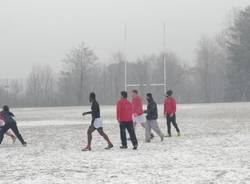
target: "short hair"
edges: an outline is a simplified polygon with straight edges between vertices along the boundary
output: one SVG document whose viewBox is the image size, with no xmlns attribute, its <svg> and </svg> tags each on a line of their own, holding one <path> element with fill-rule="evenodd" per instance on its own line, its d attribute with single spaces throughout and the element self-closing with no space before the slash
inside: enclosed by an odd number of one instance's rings
<svg viewBox="0 0 250 184">
<path fill-rule="evenodd" d="M 150 98 L 152 98 L 152 93 L 147 93 L 146 96 Z"/>
<path fill-rule="evenodd" d="M 123 98 L 127 98 L 128 96 L 127 92 L 126 91 L 122 91 L 121 94 L 121 95 Z"/>
<path fill-rule="evenodd" d="M 9 107 L 6 105 L 4 105 L 2 109 L 4 110 L 2 111 L 8 112 L 9 111 Z"/>
<path fill-rule="evenodd" d="M 168 96 L 172 96 L 173 92 L 172 90 L 168 90 L 167 93 Z"/>
<path fill-rule="evenodd" d="M 131 91 L 134 92 L 132 93 L 138 94 L 138 90 L 135 89 Z"/>
<path fill-rule="evenodd" d="M 93 91 L 92 93 L 91 91 L 90 96 L 91 99 L 95 99 L 96 97 L 95 93 Z"/>
</svg>

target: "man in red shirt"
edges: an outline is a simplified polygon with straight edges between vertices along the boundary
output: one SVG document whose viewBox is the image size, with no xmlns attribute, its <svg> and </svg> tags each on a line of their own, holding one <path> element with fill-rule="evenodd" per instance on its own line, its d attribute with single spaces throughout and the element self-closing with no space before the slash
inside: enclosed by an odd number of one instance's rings
<svg viewBox="0 0 250 184">
<path fill-rule="evenodd" d="M 120 136 L 122 144 L 121 149 L 127 149 L 127 145 L 126 130 L 126 128 L 130 136 L 131 141 L 133 145 L 133 149 L 136 150 L 138 146 L 138 142 L 136 137 L 133 125 L 132 114 L 132 105 L 127 99 L 127 92 L 123 91 L 122 90 L 120 99 L 117 103 L 116 108 L 117 115 L 117 119 L 119 123 L 120 131 Z"/>
<path fill-rule="evenodd" d="M 175 128 L 177 132 L 178 136 L 180 136 L 180 131 L 176 122 L 176 101 L 172 96 L 173 93 L 172 90 L 168 90 L 170 91 L 167 91 L 167 96 L 164 103 L 164 115 L 166 116 L 167 122 L 168 133 L 168 137 L 171 137 L 171 122 Z"/>
</svg>

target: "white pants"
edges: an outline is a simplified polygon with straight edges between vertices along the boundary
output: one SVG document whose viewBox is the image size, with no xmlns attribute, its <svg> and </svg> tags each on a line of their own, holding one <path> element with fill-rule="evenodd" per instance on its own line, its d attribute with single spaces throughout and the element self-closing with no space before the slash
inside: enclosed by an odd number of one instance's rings
<svg viewBox="0 0 250 184">
<path fill-rule="evenodd" d="M 96 118 L 94 121 L 94 126 L 96 129 L 104 127 L 103 126 L 103 122 L 101 118 Z"/>
<path fill-rule="evenodd" d="M 140 123 L 141 124 L 146 122 L 146 119 L 143 113 L 142 115 L 136 116 L 133 115 L 133 122 L 136 123 Z"/>
</svg>

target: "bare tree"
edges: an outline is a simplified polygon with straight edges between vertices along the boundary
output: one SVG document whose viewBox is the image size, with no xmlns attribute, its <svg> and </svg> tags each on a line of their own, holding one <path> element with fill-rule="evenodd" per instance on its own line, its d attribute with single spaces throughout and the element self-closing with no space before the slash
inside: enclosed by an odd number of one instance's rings
<svg viewBox="0 0 250 184">
<path fill-rule="evenodd" d="M 54 75 L 52 69 L 48 66 L 34 66 L 28 77 L 26 81 L 26 96 L 27 100 L 29 103 L 29 105 L 36 106 L 48 106 L 53 104 L 54 88 Z"/>
<path fill-rule="evenodd" d="M 17 105 L 16 106 L 20 105 L 23 93 L 24 88 L 23 83 L 23 81 L 19 79 L 13 79 L 10 83 L 10 90 L 12 98 L 11 103 L 9 104 L 13 105 Z"/>
<path fill-rule="evenodd" d="M 61 73 L 61 78 L 60 82 L 65 82 L 68 84 L 59 84 L 59 85 L 67 88 L 68 89 L 62 88 L 62 89 L 66 95 L 70 95 L 72 100 L 74 100 L 76 105 L 82 105 L 84 101 L 82 100 L 87 98 L 86 94 L 90 91 L 94 76 L 95 75 L 94 70 L 96 67 L 96 63 L 94 62 L 98 59 L 97 58 L 93 51 L 83 43 L 82 43 L 77 47 L 73 49 L 72 49 L 70 53 L 66 55 L 66 57 L 63 61 L 64 67 L 63 71 Z M 66 99 L 69 96 L 65 96 Z"/>
<path fill-rule="evenodd" d="M 228 66 L 228 76 L 229 80 L 228 93 L 229 91 L 228 97 L 232 100 L 243 101 L 250 100 L 250 71 L 249 73 L 250 67 L 250 27 L 250 6 L 249 6 L 235 14 L 231 24 L 227 31 L 228 31 L 227 40 L 228 57 L 230 62 Z"/>
<path fill-rule="evenodd" d="M 217 39 L 212 40 L 214 39 L 205 38 L 206 37 L 202 38 L 199 44 L 199 48 L 197 54 L 196 65 L 194 69 L 194 73 L 196 81 L 197 87 L 196 85 L 195 89 L 200 92 L 200 101 L 206 102 L 210 102 L 223 101 L 225 89 L 225 84 L 226 80 L 225 73 L 225 65 L 226 59 L 225 52 L 222 48 L 220 44 L 220 40 L 218 36 Z"/>
</svg>

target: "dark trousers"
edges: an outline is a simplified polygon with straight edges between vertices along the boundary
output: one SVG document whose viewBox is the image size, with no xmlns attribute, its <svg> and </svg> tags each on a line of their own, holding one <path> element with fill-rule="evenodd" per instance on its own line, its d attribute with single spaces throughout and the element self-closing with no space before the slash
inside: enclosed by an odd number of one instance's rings
<svg viewBox="0 0 250 184">
<path fill-rule="evenodd" d="M 25 142 L 22 137 L 18 130 L 17 125 L 15 121 L 10 121 L 12 122 L 6 122 L 5 126 L 1 128 L 3 129 L 0 130 L 0 144 L 1 144 L 5 133 L 10 129 L 11 129 L 22 144 L 26 143 Z"/>
<path fill-rule="evenodd" d="M 122 146 L 127 146 L 127 141 L 126 132 L 126 128 L 128 132 L 132 143 L 134 145 L 132 146 L 137 146 L 138 144 L 138 143 L 135 133 L 133 125 L 133 122 L 131 121 L 129 122 L 120 122 L 120 136 L 122 144 Z"/>
<path fill-rule="evenodd" d="M 181 132 L 180 131 L 176 122 L 176 115 L 174 114 L 171 118 L 169 114 L 167 114 L 167 118 L 166 116 L 167 120 L 168 135 L 172 136 L 171 135 L 171 122 L 175 128 L 177 132 Z"/>
</svg>

